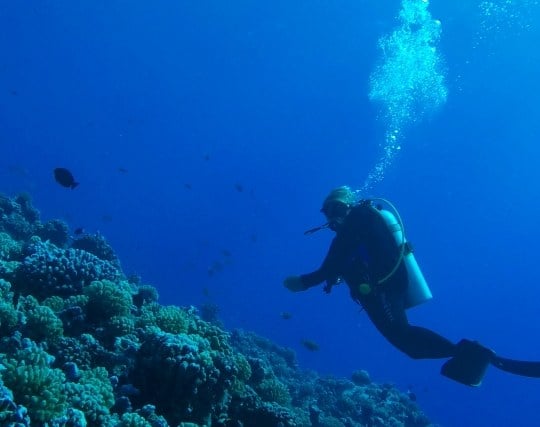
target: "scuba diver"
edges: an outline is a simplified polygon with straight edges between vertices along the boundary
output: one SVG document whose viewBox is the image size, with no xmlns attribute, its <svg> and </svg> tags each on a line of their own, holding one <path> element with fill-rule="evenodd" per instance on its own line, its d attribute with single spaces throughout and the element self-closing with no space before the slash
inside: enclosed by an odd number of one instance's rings
<svg viewBox="0 0 540 427">
<path fill-rule="evenodd" d="M 416 359 L 449 359 L 442 365 L 441 374 L 468 386 L 479 386 L 489 364 L 508 372 L 529 377 L 540 377 L 540 362 L 519 361 L 500 357 L 493 351 L 472 340 L 463 339 L 456 344 L 429 329 L 409 324 L 406 310 L 432 298 L 431 293 L 414 257 L 411 246 L 406 240 L 402 221 L 392 204 L 383 199 L 357 200 L 354 192 L 346 185 L 331 191 L 324 201 L 321 211 L 328 221 L 323 225 L 309 230 L 304 234 L 310 234 L 324 228 L 328 228 L 337 233 L 320 268 L 308 274 L 286 277 L 283 285 L 292 292 L 300 292 L 325 282 L 324 291 L 330 293 L 334 285 L 344 282 L 348 285 L 352 299 L 362 306 L 375 326 L 390 343 L 410 357 Z M 392 212 L 375 203 L 383 203 L 391 207 Z"/>
</svg>

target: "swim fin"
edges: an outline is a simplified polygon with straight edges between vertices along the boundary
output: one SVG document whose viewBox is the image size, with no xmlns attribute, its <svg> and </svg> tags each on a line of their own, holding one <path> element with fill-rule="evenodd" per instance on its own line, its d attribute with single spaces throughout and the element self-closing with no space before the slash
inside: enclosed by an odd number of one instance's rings
<svg viewBox="0 0 540 427">
<path fill-rule="evenodd" d="M 492 361 L 495 356 L 494 352 L 474 341 L 463 339 L 457 344 L 456 355 L 446 362 L 444 364 L 441 369 L 441 374 L 449 378 L 466 385 L 476 387 L 480 386 L 488 366 Z"/>
<path fill-rule="evenodd" d="M 526 361 L 516 360 L 504 358 L 498 356 L 494 356 L 491 364 L 495 367 L 504 371 L 518 375 L 529 377 L 540 378 L 540 362 L 536 361 Z"/>
</svg>

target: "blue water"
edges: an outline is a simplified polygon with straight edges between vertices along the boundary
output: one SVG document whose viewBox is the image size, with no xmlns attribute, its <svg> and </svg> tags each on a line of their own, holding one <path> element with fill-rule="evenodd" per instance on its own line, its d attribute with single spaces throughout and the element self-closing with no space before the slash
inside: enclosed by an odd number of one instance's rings
<svg viewBox="0 0 540 427">
<path fill-rule="evenodd" d="M 378 158 L 386 126 L 377 105 L 369 101 L 369 78 L 379 58 L 378 39 L 394 29 L 401 2 L 277 0 L 270 2 L 95 0 L 91 2 L 6 0 L 0 3 L 0 191 L 11 195 L 28 190 L 44 219 L 63 218 L 73 227 L 103 233 L 117 251 L 127 274 L 135 273 L 159 289 L 161 303 L 185 305 L 217 304 L 226 327 L 251 329 L 297 351 L 300 367 L 348 377 L 354 369 L 367 369 L 374 381 L 394 383 L 417 394 L 419 403 L 433 421 L 448 426 L 536 425 L 540 380 L 515 377 L 490 368 L 481 389 L 468 389 L 439 375 L 441 361 L 413 361 L 397 351 L 381 337 L 341 286 L 327 296 L 318 287 L 302 294 L 289 294 L 282 286 L 283 277 L 317 268 L 333 235 L 327 230 L 305 238 L 303 231 L 324 221 L 319 212 L 322 199 L 332 187 L 345 184 L 360 188 Z M 444 106 L 404 132 L 401 150 L 370 194 L 390 198 L 399 209 L 422 268 L 435 296 L 432 302 L 409 311 L 411 322 L 434 329 L 455 341 L 465 337 L 477 339 L 507 357 L 540 360 L 538 309 L 540 273 L 537 260 L 540 206 L 539 138 L 540 8 L 537 1 L 445 2 L 433 0 L 429 10 L 443 25 L 438 49 L 443 58 L 448 99 Z M 58 166 L 70 168 L 81 185 L 71 192 L 55 183 L 51 171 Z M 302 338 L 319 342 L 320 352 L 310 352 L 300 346 Z M 279 317 L 284 310 L 294 315 L 289 321 Z"/>
</svg>

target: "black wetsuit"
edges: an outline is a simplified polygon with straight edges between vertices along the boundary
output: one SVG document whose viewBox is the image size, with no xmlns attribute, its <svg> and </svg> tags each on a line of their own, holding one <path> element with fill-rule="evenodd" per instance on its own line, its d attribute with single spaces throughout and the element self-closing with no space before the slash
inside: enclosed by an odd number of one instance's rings
<svg viewBox="0 0 540 427">
<path fill-rule="evenodd" d="M 341 278 L 349 285 L 351 297 L 363 307 L 378 330 L 396 347 L 414 359 L 429 358 L 448 358 L 454 356 L 457 346 L 445 338 L 427 329 L 409 324 L 405 309 L 405 302 L 408 279 L 406 268 L 402 261 L 392 276 L 382 284 L 377 284 L 378 281 L 389 274 L 395 266 L 400 256 L 400 250 L 384 219 L 368 201 L 352 207 L 332 242 L 327 255 L 320 268 L 312 273 L 302 275 L 301 279 L 306 288 L 312 287 L 326 281 L 329 288 Z M 361 294 L 358 286 L 369 282 L 372 290 L 367 295 Z"/>
</svg>

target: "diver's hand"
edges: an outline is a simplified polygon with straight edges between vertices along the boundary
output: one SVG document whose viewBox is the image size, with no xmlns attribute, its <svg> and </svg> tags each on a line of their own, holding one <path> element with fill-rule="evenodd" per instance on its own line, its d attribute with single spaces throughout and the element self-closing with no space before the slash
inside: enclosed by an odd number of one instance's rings
<svg viewBox="0 0 540 427">
<path fill-rule="evenodd" d="M 300 276 L 288 276 L 284 281 L 284 286 L 288 289 L 293 292 L 298 292 L 306 290 L 306 287 L 302 281 Z"/>
</svg>

